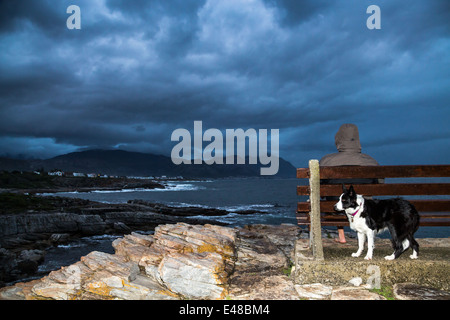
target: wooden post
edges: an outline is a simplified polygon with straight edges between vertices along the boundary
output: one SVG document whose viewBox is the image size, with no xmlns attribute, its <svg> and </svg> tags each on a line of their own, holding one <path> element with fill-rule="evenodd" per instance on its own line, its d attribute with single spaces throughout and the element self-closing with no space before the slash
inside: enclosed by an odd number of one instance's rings
<svg viewBox="0 0 450 320">
<path fill-rule="evenodd" d="M 310 176 L 309 180 L 310 188 L 310 203 L 311 207 L 310 218 L 310 245 L 312 249 L 313 256 L 315 260 L 324 260 L 323 249 L 321 234 L 320 199 L 320 181 L 319 160 L 310 160 L 309 163 Z"/>
</svg>

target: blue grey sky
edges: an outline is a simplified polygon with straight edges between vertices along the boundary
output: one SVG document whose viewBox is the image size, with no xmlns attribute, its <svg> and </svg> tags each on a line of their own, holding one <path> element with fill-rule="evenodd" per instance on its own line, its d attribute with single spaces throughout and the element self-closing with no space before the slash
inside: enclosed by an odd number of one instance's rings
<svg viewBox="0 0 450 320">
<path fill-rule="evenodd" d="M 193 120 L 203 120 L 203 128 L 280 129 L 280 155 L 295 166 L 306 166 L 309 159 L 335 152 L 334 135 L 342 123 L 355 123 L 359 128 L 363 151 L 377 159 L 380 164 L 450 164 L 450 1 L 446 0 L 311 0 L 307 1 L 273 0 L 57 0 L 1 0 L 0 5 L 0 156 L 43 158 L 90 148 L 120 149 L 169 155 L 175 143 L 170 140 L 172 131 L 178 128 L 193 130 Z M 81 30 L 68 30 L 66 8 L 74 3 L 81 8 Z M 368 30 L 366 8 L 373 3 L 381 8 L 381 30 Z"/>
</svg>

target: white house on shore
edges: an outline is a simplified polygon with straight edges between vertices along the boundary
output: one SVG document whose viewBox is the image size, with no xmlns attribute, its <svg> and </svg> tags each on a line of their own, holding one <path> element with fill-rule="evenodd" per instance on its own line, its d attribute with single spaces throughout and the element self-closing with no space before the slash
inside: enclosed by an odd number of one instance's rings
<svg viewBox="0 0 450 320">
<path fill-rule="evenodd" d="M 76 177 L 84 177 L 87 176 L 83 173 L 73 172 L 73 176 Z"/>
<path fill-rule="evenodd" d="M 64 174 L 64 172 L 60 171 L 51 171 L 53 172 L 48 172 L 48 175 L 53 176 L 63 176 Z"/>
</svg>

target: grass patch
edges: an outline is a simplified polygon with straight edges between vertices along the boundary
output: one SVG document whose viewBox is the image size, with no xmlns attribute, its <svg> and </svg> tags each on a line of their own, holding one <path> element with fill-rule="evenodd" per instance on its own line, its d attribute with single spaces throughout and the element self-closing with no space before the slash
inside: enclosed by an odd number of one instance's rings
<svg viewBox="0 0 450 320">
<path fill-rule="evenodd" d="M 51 210 L 55 208 L 53 201 L 49 199 L 42 197 L 21 194 L 15 193 L 0 193 L 0 214 L 14 214 L 27 212 L 31 210 L 36 211 L 47 211 Z"/>
<path fill-rule="evenodd" d="M 13 189 L 25 189 L 46 188 L 50 188 L 55 186 L 53 177 L 43 173 L 41 174 L 37 174 L 30 172 L 21 172 L 17 171 L 11 172 L 2 171 L 0 174 L 0 188 Z"/>
<path fill-rule="evenodd" d="M 393 287 L 391 286 L 381 286 L 381 288 L 379 289 L 371 289 L 370 291 L 378 294 L 384 297 L 388 300 L 396 300 L 393 291 Z"/>
</svg>

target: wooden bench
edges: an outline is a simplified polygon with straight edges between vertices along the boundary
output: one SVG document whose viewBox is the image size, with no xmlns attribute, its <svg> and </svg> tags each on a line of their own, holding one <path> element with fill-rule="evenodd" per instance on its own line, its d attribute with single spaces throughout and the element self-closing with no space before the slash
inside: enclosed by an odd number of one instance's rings
<svg viewBox="0 0 450 320">
<path fill-rule="evenodd" d="M 420 226 L 450 226 L 450 187 L 450 183 L 435 182 L 431 183 L 427 182 L 419 183 L 415 181 L 410 183 L 389 183 L 385 179 L 385 183 L 377 184 L 353 184 L 356 192 L 365 196 L 389 196 L 393 197 L 400 196 L 423 196 L 418 199 L 407 199 L 416 207 L 421 217 Z M 403 165 L 399 166 L 354 166 L 320 167 L 320 182 L 324 179 L 376 179 L 399 178 L 407 179 L 416 178 L 445 178 L 450 177 L 450 165 Z M 323 197 L 331 196 L 338 197 L 342 192 L 342 184 L 320 184 L 320 219 L 321 226 L 349 226 L 348 220 L 345 215 L 335 213 L 333 206 L 338 201 L 324 201 Z M 297 215 L 296 215 L 299 226 L 310 226 L 311 222 L 310 217 L 311 205 L 309 201 L 298 202 Z M 311 197 L 311 179 L 310 168 L 298 168 L 297 173 L 297 179 L 310 179 L 309 184 L 297 186 L 297 195 Z M 436 196 L 447 196 L 446 199 L 440 199 Z"/>
</svg>

